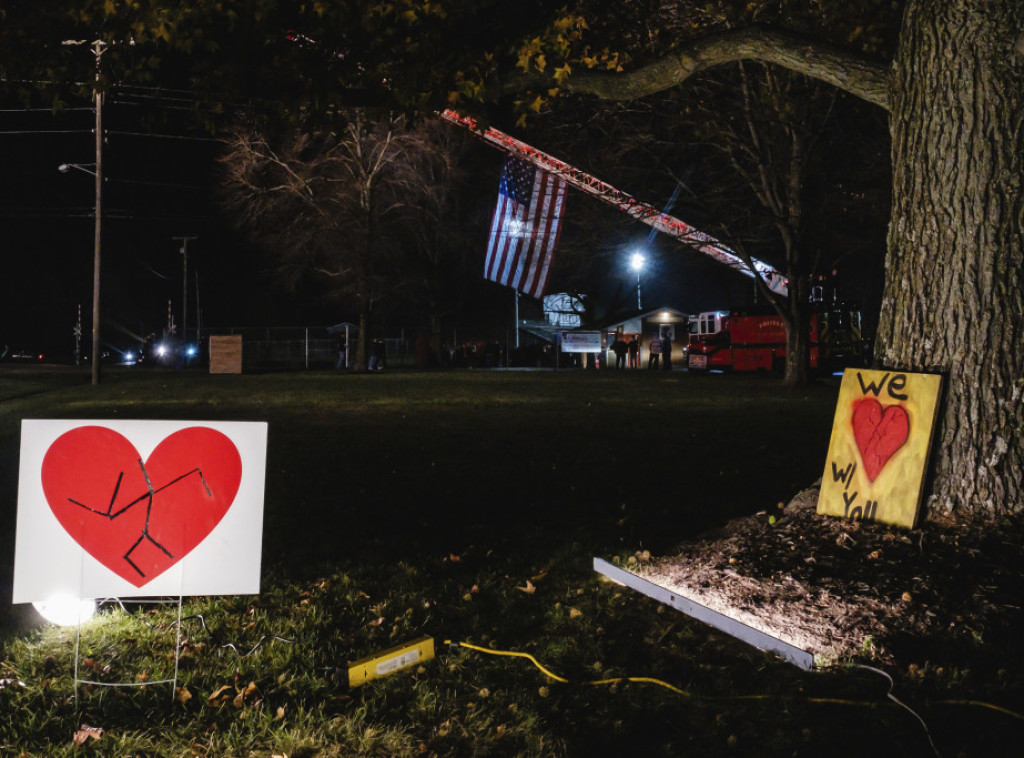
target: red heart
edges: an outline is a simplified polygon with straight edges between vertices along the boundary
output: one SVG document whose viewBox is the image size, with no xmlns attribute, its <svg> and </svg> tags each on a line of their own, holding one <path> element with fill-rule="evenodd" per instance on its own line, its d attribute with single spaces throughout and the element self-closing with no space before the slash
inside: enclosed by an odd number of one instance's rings
<svg viewBox="0 0 1024 758">
<path fill-rule="evenodd" d="M 216 527 L 231 506 L 240 485 L 242 465 L 236 446 L 225 434 L 207 427 L 186 427 L 164 438 L 144 463 L 132 443 L 118 432 L 102 426 L 81 426 L 64 433 L 49 446 L 41 466 L 42 485 L 49 507 L 69 535 L 100 563 L 136 587 L 142 587 L 186 556 Z"/>
<path fill-rule="evenodd" d="M 865 473 L 870 481 L 874 481 L 891 457 L 907 440 L 909 433 L 909 417 L 903 406 L 893 405 L 884 408 L 875 398 L 862 398 L 854 403 L 852 422 L 853 431 L 856 444 L 861 454 Z"/>
</svg>

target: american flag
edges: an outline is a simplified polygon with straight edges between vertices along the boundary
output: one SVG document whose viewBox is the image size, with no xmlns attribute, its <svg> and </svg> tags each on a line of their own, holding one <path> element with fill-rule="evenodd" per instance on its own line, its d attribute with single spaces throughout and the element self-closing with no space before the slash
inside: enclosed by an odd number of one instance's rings
<svg viewBox="0 0 1024 758">
<path fill-rule="evenodd" d="M 485 266 L 485 278 L 537 298 L 542 297 L 549 279 L 554 250 L 558 237 L 566 190 L 565 180 L 518 158 L 508 157 L 501 174 L 498 200 L 491 227 Z"/>
</svg>

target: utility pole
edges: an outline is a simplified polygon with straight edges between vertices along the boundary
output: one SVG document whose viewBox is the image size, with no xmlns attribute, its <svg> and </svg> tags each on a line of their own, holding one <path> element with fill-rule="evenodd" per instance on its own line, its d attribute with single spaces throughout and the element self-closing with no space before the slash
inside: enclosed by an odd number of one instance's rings
<svg viewBox="0 0 1024 758">
<path fill-rule="evenodd" d="M 100 84 L 101 57 L 109 45 L 105 41 L 98 39 L 90 43 L 83 40 L 63 40 L 62 45 L 89 45 L 95 57 L 95 76 L 93 92 L 95 116 L 95 174 L 94 251 L 91 368 L 92 385 L 99 385 L 101 378 L 100 309 L 102 202 L 103 172 L 102 167 L 103 125 L 102 118 L 103 94 Z"/>
<path fill-rule="evenodd" d="M 181 327 L 182 341 L 182 349 L 184 352 L 187 341 L 187 302 L 188 280 L 187 246 L 189 241 L 197 239 L 197 236 L 180 236 L 171 238 L 182 243 L 179 251 L 183 258 L 183 294 Z"/>
<path fill-rule="evenodd" d="M 73 333 L 75 341 L 74 357 L 76 366 L 80 365 L 81 351 L 82 321 L 81 304 L 79 304 L 77 312 L 77 320 L 73 329 Z"/>
</svg>

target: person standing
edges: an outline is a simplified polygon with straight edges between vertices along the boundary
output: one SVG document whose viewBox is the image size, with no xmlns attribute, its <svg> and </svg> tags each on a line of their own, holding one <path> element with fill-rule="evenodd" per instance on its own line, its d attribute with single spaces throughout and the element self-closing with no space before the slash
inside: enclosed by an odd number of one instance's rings
<svg viewBox="0 0 1024 758">
<path fill-rule="evenodd" d="M 625 369 L 626 355 L 628 348 L 621 335 L 617 335 L 612 345 L 612 350 L 615 355 L 616 363 L 616 369 Z"/>
<path fill-rule="evenodd" d="M 636 335 L 632 335 L 630 340 L 627 345 L 628 359 L 628 366 L 630 369 L 634 369 L 638 368 L 639 348 L 639 343 Z"/>
<path fill-rule="evenodd" d="M 667 371 L 672 369 L 672 347 L 673 349 L 671 333 L 667 331 L 662 335 L 661 341 L 662 353 L 662 368 Z"/>
<path fill-rule="evenodd" d="M 658 367 L 660 354 L 662 349 L 660 336 L 655 335 L 650 342 L 649 347 L 648 369 L 657 369 Z"/>
</svg>

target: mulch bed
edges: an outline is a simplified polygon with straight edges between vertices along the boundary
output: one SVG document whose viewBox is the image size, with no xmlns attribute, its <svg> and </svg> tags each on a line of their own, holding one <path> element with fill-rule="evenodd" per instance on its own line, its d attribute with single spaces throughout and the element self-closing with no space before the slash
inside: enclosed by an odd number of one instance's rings
<svg viewBox="0 0 1024 758">
<path fill-rule="evenodd" d="M 1024 520 L 1017 517 L 983 522 L 931 517 L 913 530 L 875 523 L 845 520 L 816 514 L 817 486 L 800 493 L 789 504 L 731 522 L 719 530 L 680 547 L 678 554 L 653 558 L 644 551 L 630 559 L 629 571 L 815 654 L 824 663 L 851 659 L 905 670 L 929 666 L 967 666 L 982 656 L 1019 662 L 1019 638 L 1024 631 Z"/>
</svg>

